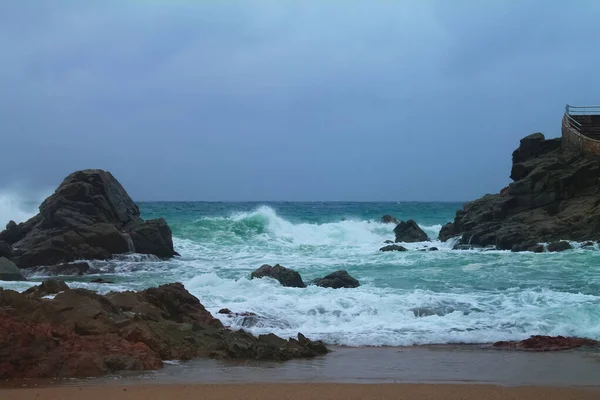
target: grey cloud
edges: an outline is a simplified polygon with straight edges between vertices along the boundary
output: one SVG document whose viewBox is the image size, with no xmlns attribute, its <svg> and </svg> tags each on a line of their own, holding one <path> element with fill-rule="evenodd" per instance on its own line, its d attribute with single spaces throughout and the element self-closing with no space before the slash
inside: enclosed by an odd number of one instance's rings
<svg viewBox="0 0 600 400">
<path fill-rule="evenodd" d="M 599 59 L 593 50 L 599 29 L 592 19 L 598 3 L 582 1 L 568 7 L 558 2 L 538 1 L 507 2 L 441 1 L 381 2 L 337 1 L 184 1 L 172 2 L 70 1 L 58 2 L 25 0 L 0 4 L 0 46 L 4 49 L 0 72 L 0 119 L 5 151 L 0 160 L 0 169 L 11 172 L 0 177 L 0 186 L 26 181 L 36 186 L 53 186 L 72 170 L 89 167 L 111 169 L 136 199 L 195 200 L 463 200 L 498 190 L 508 182 L 510 154 L 521 136 L 540 129 L 550 136 L 559 135 L 560 114 L 565 103 L 595 102 L 600 84 L 593 78 Z"/>
</svg>

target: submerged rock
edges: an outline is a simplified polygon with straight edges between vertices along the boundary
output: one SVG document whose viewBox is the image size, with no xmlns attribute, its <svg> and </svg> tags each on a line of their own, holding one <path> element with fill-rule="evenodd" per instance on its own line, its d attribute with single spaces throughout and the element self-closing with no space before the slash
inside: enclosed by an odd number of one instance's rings
<svg viewBox="0 0 600 400">
<path fill-rule="evenodd" d="M 411 220 L 401 222 L 395 227 L 394 232 L 396 236 L 395 243 L 402 242 L 408 243 L 415 242 L 421 242 L 429 240 L 426 233 L 421 229 L 415 221 L 411 219 Z"/>
<path fill-rule="evenodd" d="M 21 268 L 66 263 L 81 259 L 107 259 L 116 254 L 126 253 L 134 251 L 156 255 L 167 258 L 176 254 L 173 248 L 171 232 L 164 220 L 143 221 L 140 217 L 139 209 L 120 184 L 110 173 L 102 170 L 83 170 L 74 173 L 65 178 L 57 190 L 40 205 L 40 213 L 27 221 L 18 225 L 11 221 L 6 230 L 0 233 L 0 239 L 13 246 L 12 260 Z"/>
<path fill-rule="evenodd" d="M 540 244 L 533 242 L 528 242 L 530 243 L 526 243 L 515 245 L 513 246 L 511 250 L 513 252 L 531 252 L 540 253 L 545 251 L 544 246 Z"/>
<path fill-rule="evenodd" d="M 97 273 L 99 273 L 99 270 L 92 267 L 88 262 L 81 261 L 79 262 L 65 263 L 56 265 L 33 267 L 23 269 L 23 273 L 29 276 L 36 275 L 59 276 L 79 276 Z"/>
<path fill-rule="evenodd" d="M 306 286 L 301 277 L 299 273 L 293 270 L 284 267 L 278 264 L 271 266 L 266 264 L 251 273 L 251 279 L 269 277 L 274 279 L 280 282 L 282 286 L 290 287 L 305 288 Z"/>
<path fill-rule="evenodd" d="M 384 244 L 393 244 L 396 243 L 392 240 L 386 240 L 385 239 Z"/>
<path fill-rule="evenodd" d="M 489 194 L 464 205 L 463 210 L 458 211 L 453 222 L 446 225 L 441 229 L 439 239 L 445 241 L 453 237 L 462 236 L 460 244 L 493 245 L 502 250 L 510 250 L 525 243 L 553 242 L 562 239 L 578 241 L 600 239 L 600 187 L 598 183 L 600 176 L 600 158 L 582 155 L 563 148 L 560 139 L 548 140 L 540 133 L 522 138 L 519 148 L 514 151 L 511 178 L 514 180 L 503 193 L 493 195 Z"/>
<path fill-rule="evenodd" d="M 391 245 L 385 246 L 379 249 L 379 251 L 383 252 L 398 251 L 407 251 L 407 249 L 402 246 L 393 244 L 395 245 Z"/>
<path fill-rule="evenodd" d="M 347 271 L 343 270 L 339 270 L 324 277 L 316 280 L 313 283 L 316 285 L 321 287 L 337 289 L 342 288 L 354 288 L 360 286 L 359 281 L 349 275 Z"/>
<path fill-rule="evenodd" d="M 568 242 L 564 241 L 557 241 L 559 242 L 555 242 L 548 244 L 547 249 L 550 252 L 560 252 L 574 248 Z"/>
<path fill-rule="evenodd" d="M 4 257 L 0 257 L 0 281 L 22 281 L 26 280 L 22 274 L 19 268 L 10 260 Z"/>
<path fill-rule="evenodd" d="M 509 349 L 538 352 L 568 350 L 584 346 L 595 347 L 600 347 L 600 342 L 592 339 L 572 337 L 554 336 L 541 336 L 537 335 L 521 341 L 503 341 L 497 342 L 492 345 L 494 348 L 505 349 Z"/>
<path fill-rule="evenodd" d="M 394 224 L 399 224 L 400 222 L 394 217 L 390 215 L 384 215 L 381 219 L 381 223 L 389 224 L 393 223 Z"/>
<path fill-rule="evenodd" d="M 70 289 L 61 281 L 47 281 L 38 287 L 30 289 L 27 294 L 0 289 L 0 352 L 0 379 L 18 378 L 73 377 L 97 376 L 122 370 L 143 370 L 160 368 L 164 359 L 188 360 L 195 357 L 207 357 L 231 359 L 286 360 L 293 358 L 312 357 L 329 352 L 322 343 L 310 341 L 299 334 L 297 339 L 272 338 L 263 341 L 243 331 L 235 332 L 227 329 L 204 308 L 202 304 L 179 283 L 170 284 L 137 292 L 110 293 L 104 296 L 85 289 Z M 57 294 L 53 299 L 41 298 L 49 294 Z"/>
</svg>

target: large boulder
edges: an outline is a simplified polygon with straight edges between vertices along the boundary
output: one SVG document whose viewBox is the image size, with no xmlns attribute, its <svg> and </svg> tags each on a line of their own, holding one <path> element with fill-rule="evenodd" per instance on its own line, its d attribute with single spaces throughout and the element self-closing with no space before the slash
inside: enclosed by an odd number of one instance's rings
<svg viewBox="0 0 600 400">
<path fill-rule="evenodd" d="M 359 281 L 349 275 L 347 271 L 343 270 L 339 270 L 324 277 L 314 281 L 314 284 L 321 287 L 337 289 L 342 288 L 355 288 L 361 285 L 360 284 Z"/>
<path fill-rule="evenodd" d="M 306 286 L 298 272 L 284 267 L 278 264 L 271 266 L 266 264 L 251 273 L 251 279 L 258 278 L 262 278 L 267 277 L 272 278 L 280 282 L 282 286 L 291 287 L 301 288 L 305 288 Z"/>
<path fill-rule="evenodd" d="M 19 268 L 10 260 L 4 257 L 0 257 L 0 281 L 22 281 L 26 280 L 22 274 Z"/>
<path fill-rule="evenodd" d="M 429 240 L 427 235 L 418 225 L 413 219 L 401 222 L 395 227 L 394 232 L 396 236 L 395 243 L 402 242 L 408 243 L 413 242 L 421 242 Z"/>
<path fill-rule="evenodd" d="M 70 262 L 79 259 L 107 259 L 116 254 L 137 251 L 166 258 L 176 254 L 173 248 L 171 231 L 163 219 L 144 222 L 140 217 L 139 209 L 118 181 L 108 172 L 101 170 L 85 170 L 76 172 L 66 177 L 56 191 L 41 204 L 39 214 L 27 221 L 18 225 L 11 222 L 0 235 L 0 239 L 13 246 L 12 260 L 21 268 Z"/>
<path fill-rule="evenodd" d="M 0 379 L 20 378 L 69 377 L 97 376 L 124 370 L 143 370 L 160 368 L 163 360 L 187 360 L 197 357 L 208 357 L 226 359 L 284 360 L 317 356 L 329 352 L 322 342 L 308 340 L 299 333 L 297 339 L 286 340 L 273 335 L 257 338 L 246 332 L 227 329 L 205 309 L 203 305 L 178 282 L 137 292 L 110 293 L 104 296 L 85 289 L 70 289 L 62 282 L 50 281 L 25 293 L 0 289 Z M 55 298 L 43 298 L 48 294 L 56 294 Z"/>
<path fill-rule="evenodd" d="M 553 242 L 548 244 L 547 249 L 550 252 L 560 252 L 571 249 L 573 248 L 571 244 L 569 242 L 565 241 L 556 241 L 558 242 Z"/>
<path fill-rule="evenodd" d="M 453 222 L 446 225 L 441 229 L 439 239 L 445 241 L 453 237 L 460 237 L 459 244 L 468 244 L 484 246 L 492 245 L 502 250 L 517 249 L 525 244 L 532 243 L 551 242 L 563 239 L 575 241 L 594 240 L 600 239 L 600 158 L 580 154 L 563 148 L 560 139 L 547 140 L 542 134 L 534 134 L 522 139 L 519 148 L 512 153 L 513 164 L 510 177 L 514 180 L 503 193 L 486 195 L 464 205 L 463 209 L 458 211 Z"/>
</svg>

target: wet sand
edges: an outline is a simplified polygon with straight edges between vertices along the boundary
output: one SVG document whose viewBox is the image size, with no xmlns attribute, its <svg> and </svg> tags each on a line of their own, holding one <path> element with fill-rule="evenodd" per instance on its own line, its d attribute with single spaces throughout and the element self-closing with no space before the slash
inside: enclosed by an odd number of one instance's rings
<svg viewBox="0 0 600 400">
<path fill-rule="evenodd" d="M 519 399 L 534 400 L 597 400 L 600 396 L 600 391 L 592 389 L 537 387 L 506 387 L 482 385 L 389 384 L 276 384 L 206 385 L 142 385 L 122 387 L 118 386 L 96 387 L 64 387 L 37 389 L 10 389 L 0 390 L 0 398 L 14 400 L 78 400 L 82 399 L 93 400 L 198 400 L 203 399 L 226 400 L 309 400 L 314 399 L 351 400 L 358 399 L 453 400 L 515 400 Z"/>
<path fill-rule="evenodd" d="M 561 352 L 535 353 L 504 351 L 467 345 L 457 346 L 436 346 L 400 348 L 334 348 L 334 353 L 311 360 L 294 360 L 282 363 L 270 362 L 230 362 L 202 359 L 167 365 L 163 370 L 144 373 L 129 373 L 101 378 L 46 381 L 13 381 L 0 383 L 0 399 L 15 400 L 44 399 L 102 400 L 139 399 L 259 399 L 264 400 L 299 399 L 427 399 L 431 400 L 458 399 L 470 400 L 521 399 L 534 400 L 538 399 L 575 400 L 600 399 L 600 352 L 577 350 Z"/>
<path fill-rule="evenodd" d="M 471 383 L 510 386 L 526 385 L 545 386 L 600 386 L 600 351 L 589 351 L 575 350 L 560 352 L 533 353 L 497 350 L 474 345 L 464 345 L 452 346 L 437 346 L 397 348 L 355 348 L 333 347 L 333 352 L 325 356 L 307 360 L 291 360 L 283 363 L 250 361 L 244 362 L 231 362 L 202 359 L 168 365 L 161 370 L 147 373 L 131 373 L 82 381 L 76 380 L 59 383 L 70 385 L 102 385 L 171 384 L 294 383 Z"/>
</svg>

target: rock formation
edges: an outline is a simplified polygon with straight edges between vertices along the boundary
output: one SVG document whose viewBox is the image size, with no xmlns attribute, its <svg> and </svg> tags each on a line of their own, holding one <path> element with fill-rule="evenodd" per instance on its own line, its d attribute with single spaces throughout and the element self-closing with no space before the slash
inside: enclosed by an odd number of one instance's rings
<svg viewBox="0 0 600 400">
<path fill-rule="evenodd" d="M 584 346 L 589 347 L 600 347 L 600 342 L 592 339 L 571 337 L 555 336 L 543 336 L 537 335 L 521 341 L 505 341 L 497 342 L 492 345 L 494 348 L 501 349 L 528 351 L 536 352 L 553 351 L 568 350 Z"/>
<path fill-rule="evenodd" d="M 120 184 L 110 173 L 102 170 L 86 170 L 76 172 L 66 177 L 56 191 L 41 204 L 39 214 L 27 221 L 18 225 L 11 221 L 0 235 L 0 240 L 11 246 L 11 259 L 21 268 L 44 265 L 52 265 L 82 259 L 107 259 L 116 254 L 132 252 L 151 254 L 166 258 L 176 255 L 172 241 L 171 230 L 163 219 L 153 220 L 144 222 L 140 217 L 139 209 Z"/>
<path fill-rule="evenodd" d="M 347 271 L 343 270 L 339 270 L 328 275 L 322 278 L 318 279 L 313 282 L 316 285 L 321 287 L 337 289 L 342 288 L 355 288 L 360 286 L 359 281 L 349 275 Z"/>
<path fill-rule="evenodd" d="M 444 241 L 456 236 L 461 236 L 460 244 L 469 244 L 485 246 L 492 245 L 503 250 L 522 247 L 526 244 L 564 240 L 596 240 L 600 238 L 600 158 L 582 155 L 563 148 L 560 139 L 547 140 L 540 132 L 523 138 L 518 149 L 513 152 L 511 177 L 514 181 L 498 194 L 488 195 L 464 205 L 464 209 L 457 212 L 454 222 L 445 225 L 440 232 L 440 239 Z"/>
<path fill-rule="evenodd" d="M 269 277 L 274 279 L 280 282 L 284 286 L 288 287 L 305 288 L 306 286 L 298 272 L 284 267 L 278 264 L 271 266 L 266 264 L 251 273 L 251 279 Z"/>
<path fill-rule="evenodd" d="M 399 245 L 394 245 L 396 244 L 392 245 L 388 245 L 383 247 L 379 249 L 379 251 L 384 252 L 396 251 L 400 251 L 403 252 L 408 250 L 404 247 Z"/>
<path fill-rule="evenodd" d="M 21 281 L 26 279 L 22 274 L 20 270 L 13 262 L 8 259 L 4 257 L 0 257 L 0 281 Z"/>
<path fill-rule="evenodd" d="M 186 360 L 196 357 L 207 357 L 229 359 L 287 360 L 293 358 L 312 357 L 329 352 L 323 343 L 311 341 L 299 333 L 297 339 L 285 340 L 274 335 L 253 336 L 243 331 L 235 332 L 227 329 L 204 308 L 202 304 L 179 283 L 170 284 L 137 292 L 110 293 L 105 296 L 83 289 L 70 289 L 63 281 L 49 281 L 24 293 L 0 289 L 0 379 L 16 378 L 67 377 L 97 376 L 122 370 L 146 370 L 160 368 L 163 360 Z M 55 295 L 53 300 L 44 296 Z"/>
<path fill-rule="evenodd" d="M 408 243 L 413 242 L 421 242 L 429 240 L 427 235 L 418 225 L 413 219 L 401 222 L 395 227 L 394 232 L 396 236 L 395 243 L 402 242 Z"/>
<path fill-rule="evenodd" d="M 389 215 L 384 215 L 381 219 L 381 223 L 390 224 L 392 223 L 397 225 L 397 224 L 401 223 L 393 216 Z"/>
</svg>

